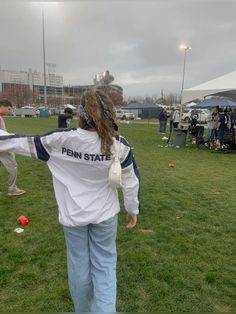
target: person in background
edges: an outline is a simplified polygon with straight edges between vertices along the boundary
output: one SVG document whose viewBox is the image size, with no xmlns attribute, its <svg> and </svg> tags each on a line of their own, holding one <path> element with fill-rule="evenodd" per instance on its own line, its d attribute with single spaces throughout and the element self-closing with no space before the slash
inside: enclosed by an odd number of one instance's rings
<svg viewBox="0 0 236 314">
<path fill-rule="evenodd" d="M 232 131 L 234 127 L 234 113 L 232 109 L 233 108 L 228 108 L 228 115 L 229 119 L 228 126 L 229 130 L 230 130 Z"/>
<path fill-rule="evenodd" d="M 73 112 L 71 108 L 65 108 L 64 113 L 59 115 L 58 118 L 58 128 L 69 128 L 71 120 L 73 119 Z"/>
<path fill-rule="evenodd" d="M 38 108 L 35 113 L 37 118 L 41 117 L 40 116 L 40 110 Z"/>
<path fill-rule="evenodd" d="M 197 110 L 195 109 L 191 111 L 191 117 L 190 115 L 191 123 L 191 127 L 194 127 L 195 128 L 197 124 L 199 116 Z"/>
<path fill-rule="evenodd" d="M 215 131 L 217 130 L 218 124 L 218 113 L 217 113 L 213 110 L 214 111 L 210 112 L 206 119 L 208 131 L 208 143 L 210 146 L 210 147 L 212 146 L 215 139 Z"/>
<path fill-rule="evenodd" d="M 172 129 L 173 128 L 174 116 L 175 109 L 173 108 L 171 108 L 170 115 L 170 129 Z"/>
<path fill-rule="evenodd" d="M 86 90 L 82 97 L 79 112 L 79 129 L 58 130 L 49 134 L 32 136 L 10 135 L 6 132 L 0 130 L 0 151 L 13 151 L 17 153 L 34 157 L 46 162 L 52 174 L 54 189 L 59 211 L 59 220 L 63 227 L 67 250 L 67 261 L 69 286 L 76 313 L 89 312 L 116 312 L 116 266 L 117 262 L 116 241 L 118 214 L 120 210 L 119 197 L 117 189 L 111 186 L 109 180 L 109 170 L 113 162 L 112 155 L 119 153 L 122 181 L 122 188 L 126 213 L 126 227 L 130 229 L 135 227 L 139 210 L 139 171 L 130 146 L 126 139 L 117 134 L 118 130 L 113 102 L 106 94 L 98 90 Z"/>
<path fill-rule="evenodd" d="M 178 126 L 180 122 L 180 112 L 177 108 L 174 112 L 173 119 L 173 125 L 174 129 L 178 128 Z"/>
<path fill-rule="evenodd" d="M 214 106 L 213 112 L 218 113 L 219 113 L 220 106 L 218 104 L 215 108 Z"/>
<path fill-rule="evenodd" d="M 219 134 L 217 135 L 218 145 L 221 147 L 223 144 L 224 135 L 228 128 L 228 123 L 229 121 L 227 112 L 224 111 L 223 108 L 219 108 L 218 128 L 217 132 Z"/>
<path fill-rule="evenodd" d="M 166 133 L 167 117 L 167 113 L 165 109 L 163 108 L 162 108 L 160 113 L 159 116 L 160 128 L 160 132 L 161 134 L 165 134 Z"/>
<path fill-rule="evenodd" d="M 16 186 L 17 172 L 17 165 L 14 154 L 10 152 L 0 152 L 0 162 L 5 168 L 8 174 L 8 196 L 17 196 L 22 195 L 26 193 L 24 190 L 20 189 Z M 12 104 L 9 100 L 5 99 L 0 99 L 0 130 L 2 130 L 6 131 L 6 128 L 5 123 L 3 117 L 4 116 L 11 113 L 12 109 Z"/>
<path fill-rule="evenodd" d="M 218 126 L 219 122 L 218 124 L 219 114 L 219 108 L 220 108 L 218 104 L 216 107 L 215 106 L 212 112 L 214 114 L 215 122 L 215 127 L 214 131 L 215 129 L 214 133 L 215 131 L 214 138 L 217 139 L 218 137 Z"/>
<path fill-rule="evenodd" d="M 233 125 L 236 126 L 236 110 L 234 107 L 233 112 Z"/>
</svg>

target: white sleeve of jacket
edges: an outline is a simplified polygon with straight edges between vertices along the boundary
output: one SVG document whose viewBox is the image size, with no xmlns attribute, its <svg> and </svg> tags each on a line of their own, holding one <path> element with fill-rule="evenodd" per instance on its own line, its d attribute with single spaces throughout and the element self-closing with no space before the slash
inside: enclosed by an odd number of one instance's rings
<svg viewBox="0 0 236 314">
<path fill-rule="evenodd" d="M 5 131 L 1 130 L 0 131 L 0 152 L 5 152 L 7 151 L 15 153 L 26 156 L 30 156 L 35 157 L 37 156 L 35 147 L 34 142 L 34 138 L 33 136 L 19 135 L 15 134 L 11 134 Z"/>
<path fill-rule="evenodd" d="M 132 214 L 138 214 L 140 207 L 139 195 L 140 183 L 140 178 L 139 171 L 137 167 L 136 162 L 134 158 L 132 150 L 127 141 L 122 137 L 120 137 L 121 147 L 121 156 L 122 178 L 122 189 L 124 197 L 124 203 L 126 211 Z"/>
<path fill-rule="evenodd" d="M 0 130 L 0 152 L 3 152 L 7 151 L 22 155 L 36 158 L 46 162 L 50 159 L 50 147 L 57 144 L 58 139 L 60 136 L 61 131 L 52 132 L 44 135 L 28 135 L 12 134 L 5 132 L 7 131 Z"/>
</svg>

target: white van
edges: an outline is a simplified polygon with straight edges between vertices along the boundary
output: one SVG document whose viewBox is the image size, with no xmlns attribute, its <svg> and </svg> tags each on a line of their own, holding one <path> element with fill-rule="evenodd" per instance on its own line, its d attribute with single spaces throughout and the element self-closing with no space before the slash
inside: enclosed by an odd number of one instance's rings
<svg viewBox="0 0 236 314">
<path fill-rule="evenodd" d="M 197 112 L 198 116 L 198 122 L 201 123 L 205 123 L 207 122 L 207 118 L 210 113 L 210 110 L 206 109 L 196 109 L 190 108 L 192 109 L 184 109 L 183 112 L 182 116 L 182 120 L 187 123 L 190 123 L 191 119 L 191 114 L 193 111 Z"/>
<path fill-rule="evenodd" d="M 132 112 L 128 110 L 124 109 L 116 109 L 116 118 L 124 120 L 128 120 L 129 119 L 134 120 L 135 118 L 135 114 Z"/>
</svg>

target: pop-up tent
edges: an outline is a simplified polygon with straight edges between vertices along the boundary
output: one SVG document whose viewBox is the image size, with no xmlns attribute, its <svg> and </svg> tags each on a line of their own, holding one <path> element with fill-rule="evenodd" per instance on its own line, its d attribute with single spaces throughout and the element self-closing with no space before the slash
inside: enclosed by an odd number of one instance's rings
<svg viewBox="0 0 236 314">
<path fill-rule="evenodd" d="M 190 102 L 192 103 L 188 103 L 186 106 L 186 108 L 190 108 L 196 106 L 196 103 L 195 102 Z"/>
<path fill-rule="evenodd" d="M 210 98 L 212 99 L 207 99 L 201 102 L 200 102 L 191 108 L 201 109 L 205 109 L 204 108 L 208 109 L 213 108 L 217 106 L 221 107 L 225 107 L 236 108 L 236 103 L 230 100 L 231 99 L 223 98 Z"/>
<path fill-rule="evenodd" d="M 183 90 L 182 99 L 181 103 L 184 104 L 198 98 L 203 98 L 203 97 L 215 95 L 218 96 L 228 97 L 234 100 L 236 100 L 236 71 L 232 72 L 217 78 L 204 83 L 188 89 Z"/>
</svg>

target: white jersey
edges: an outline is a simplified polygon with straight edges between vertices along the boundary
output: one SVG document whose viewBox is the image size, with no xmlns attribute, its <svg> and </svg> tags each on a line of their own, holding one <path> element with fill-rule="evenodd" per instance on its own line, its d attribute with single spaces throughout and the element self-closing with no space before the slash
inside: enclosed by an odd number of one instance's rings
<svg viewBox="0 0 236 314">
<path fill-rule="evenodd" d="M 55 194 L 59 210 L 59 221 L 62 225 L 69 226 L 82 226 L 91 223 L 96 224 L 106 220 L 112 217 L 120 211 L 120 207 L 119 203 L 117 190 L 110 187 L 108 180 L 108 175 L 112 160 L 112 155 L 101 154 L 101 142 L 97 132 L 93 132 L 78 128 L 79 129 L 58 130 L 54 132 L 43 135 L 30 136 L 10 134 L 0 129 L 0 152 L 5 151 L 9 151 L 28 156 L 34 157 L 46 162 L 52 174 Z M 124 202 L 127 212 L 135 214 L 139 214 L 139 201 L 138 197 L 139 189 L 139 173 L 130 147 L 127 141 L 121 136 L 120 141 L 114 137 L 114 143 L 112 147 L 112 152 L 120 150 L 120 156 L 122 171 L 122 188 L 124 196 Z"/>
</svg>

